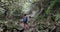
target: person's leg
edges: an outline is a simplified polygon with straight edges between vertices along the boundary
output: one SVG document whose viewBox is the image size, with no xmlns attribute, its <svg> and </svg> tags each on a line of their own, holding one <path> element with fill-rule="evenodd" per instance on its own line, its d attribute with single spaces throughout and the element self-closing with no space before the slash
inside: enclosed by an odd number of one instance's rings
<svg viewBox="0 0 60 32">
<path fill-rule="evenodd" d="M 24 31 L 25 32 L 26 32 L 25 28 Z"/>
<path fill-rule="evenodd" d="M 24 23 L 24 30 L 25 28 L 25 21 Z"/>
<path fill-rule="evenodd" d="M 25 30 L 28 30 L 29 29 L 29 25 L 26 23 L 25 24 Z"/>
<path fill-rule="evenodd" d="M 26 23 L 24 23 L 24 29 L 26 29 Z"/>
</svg>

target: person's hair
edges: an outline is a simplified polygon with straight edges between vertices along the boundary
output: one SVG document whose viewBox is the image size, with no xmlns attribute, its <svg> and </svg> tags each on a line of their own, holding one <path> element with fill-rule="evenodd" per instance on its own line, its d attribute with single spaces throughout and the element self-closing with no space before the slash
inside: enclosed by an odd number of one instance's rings
<svg viewBox="0 0 60 32">
<path fill-rule="evenodd" d="M 26 14 L 23 15 L 26 16 Z"/>
</svg>

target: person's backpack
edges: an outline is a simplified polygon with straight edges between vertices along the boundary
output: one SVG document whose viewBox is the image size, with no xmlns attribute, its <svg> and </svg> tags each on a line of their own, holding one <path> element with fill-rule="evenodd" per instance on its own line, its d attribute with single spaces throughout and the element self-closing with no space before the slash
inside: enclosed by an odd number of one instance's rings
<svg viewBox="0 0 60 32">
<path fill-rule="evenodd" d="M 27 22 L 27 18 L 28 17 L 24 16 L 23 21 L 26 22 Z"/>
</svg>

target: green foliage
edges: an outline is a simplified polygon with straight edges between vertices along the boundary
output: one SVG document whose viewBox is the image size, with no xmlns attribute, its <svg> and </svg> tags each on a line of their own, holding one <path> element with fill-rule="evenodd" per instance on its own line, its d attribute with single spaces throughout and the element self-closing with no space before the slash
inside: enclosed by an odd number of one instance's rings
<svg viewBox="0 0 60 32">
<path fill-rule="evenodd" d="M 57 32 L 60 32 L 60 27 L 58 27 L 57 30 Z"/>
<path fill-rule="evenodd" d="M 46 19 L 47 17 L 47 15 L 40 15 L 38 18 L 42 20 Z"/>
<path fill-rule="evenodd" d="M 56 1 L 60 3 L 60 0 L 58 0 Z"/>
<path fill-rule="evenodd" d="M 15 16 L 19 16 L 21 13 L 22 12 L 17 10 L 13 12 L 14 17 Z"/>
<path fill-rule="evenodd" d="M 57 0 L 54 0 L 53 2 L 52 0 L 49 6 L 46 11 L 46 14 L 50 14 L 51 10 L 56 3 Z"/>
<path fill-rule="evenodd" d="M 0 20 L 0 23 L 5 23 L 5 20 Z"/>
<path fill-rule="evenodd" d="M 0 10 L 0 15 L 1 17 L 2 13 Z"/>
<path fill-rule="evenodd" d="M 0 5 L 0 7 L 3 6 L 2 8 L 0 8 L 0 16 L 2 16 L 4 13 L 5 9 L 6 11 L 10 11 L 7 14 L 9 13 L 10 14 L 10 12 L 14 12 L 12 13 L 13 16 L 20 16 L 21 12 L 23 11 L 26 12 L 26 11 L 30 11 L 32 3 L 36 2 L 41 0 L 19 0 L 17 1 L 17 0 L 2 0 L 2 3 L 1 3 L 2 5 Z M 41 14 L 38 15 L 38 12 L 37 15 L 35 16 L 35 21 L 40 22 L 40 21 L 37 21 L 37 20 L 41 20 L 42 24 L 41 23 L 39 23 L 40 25 L 38 25 L 39 27 L 38 27 L 38 30 L 40 30 L 40 32 L 41 32 L 48 27 L 48 24 L 46 25 L 46 22 L 45 22 L 48 16 L 50 18 L 51 17 L 50 14 L 52 11 L 51 9 L 53 9 L 53 7 L 56 5 L 56 2 L 60 3 L 60 0 L 51 0 L 50 5 L 48 4 L 46 6 L 47 6 L 46 10 L 44 10 L 44 12 Z M 55 19 L 54 19 L 55 21 L 51 21 L 51 23 L 50 24 L 51 26 L 54 26 L 54 24 L 56 24 L 56 22 L 54 22 L 60 20 L 60 14 L 57 14 L 55 15 Z M 13 24 L 11 22 L 8 23 L 8 26 L 9 28 L 18 28 L 18 29 L 21 29 L 22 27 L 19 27 L 19 25 Z M 5 22 L 5 20 L 0 20 L 0 23 L 4 23 Z M 43 8 L 45 7 L 45 5 L 42 3 L 42 4 L 44 7 Z M 41 3 L 39 2 L 39 7 Z M 45 3 L 45 0 L 44 1 L 42 0 L 41 1 L 43 1 Z M 46 1 L 49 1 L 49 0 L 46 0 Z M 20 4 L 21 6 L 19 6 Z M 53 12 L 55 11 L 53 10 Z M 49 18 L 48 20 L 50 20 Z M 15 23 L 17 23 L 17 21 Z M 41 7 L 39 8 L 40 9 Z M 59 7 L 56 7 L 59 8 Z M 54 14 L 54 13 L 51 13 Z M 58 11 L 56 10 L 56 11 Z M 44 12 L 46 12 L 44 13 Z M 57 12 L 57 13 L 59 13 Z M 11 16 L 9 15 L 9 16 Z M 54 17 L 54 15 L 53 16 Z M 19 18 L 21 18 L 19 17 Z M 34 22 L 32 21 L 32 22 Z M 3 3 L 3 4 L 2 3 Z M 21 4 L 22 4 L 22 5 Z M 37 5 L 38 6 L 38 5 Z M 49 6 L 48 5 L 49 5 Z M 36 7 L 35 8 L 36 8 Z M 4 8 L 4 9 L 3 9 Z M 18 18 L 17 18 L 18 19 Z M 10 21 L 10 20 L 9 20 Z M 13 21 L 12 21 L 13 22 Z M 36 22 L 35 23 L 36 23 Z"/>
<path fill-rule="evenodd" d="M 48 26 L 45 24 L 39 24 L 38 30 L 43 30 L 47 29 Z"/>
<path fill-rule="evenodd" d="M 55 17 L 55 21 L 59 21 L 60 19 L 60 14 L 56 14 Z"/>
<path fill-rule="evenodd" d="M 0 16 L 2 16 L 5 12 L 6 11 L 2 8 L 0 8 Z"/>
</svg>

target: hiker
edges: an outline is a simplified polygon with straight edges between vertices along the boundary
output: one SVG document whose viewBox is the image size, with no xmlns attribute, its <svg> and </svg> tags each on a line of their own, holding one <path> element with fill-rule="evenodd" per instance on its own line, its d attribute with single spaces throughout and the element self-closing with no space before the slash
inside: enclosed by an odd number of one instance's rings
<svg viewBox="0 0 60 32">
<path fill-rule="evenodd" d="M 27 26 L 29 25 L 27 24 L 28 18 L 26 14 L 24 14 L 23 20 L 24 24 L 24 28 L 27 29 L 29 28 Z"/>
</svg>

